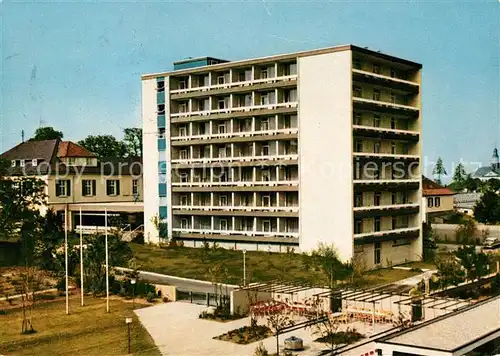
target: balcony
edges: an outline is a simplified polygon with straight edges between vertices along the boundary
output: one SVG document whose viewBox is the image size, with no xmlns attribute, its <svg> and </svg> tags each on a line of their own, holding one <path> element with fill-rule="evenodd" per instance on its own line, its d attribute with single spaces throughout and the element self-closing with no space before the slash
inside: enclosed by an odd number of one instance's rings
<svg viewBox="0 0 500 356">
<path fill-rule="evenodd" d="M 377 153 L 369 152 L 353 152 L 353 156 L 356 157 L 362 158 L 379 159 L 384 159 L 407 160 L 419 160 L 421 156 L 412 154 L 396 153 L 389 153 L 381 152 Z"/>
<path fill-rule="evenodd" d="M 364 110 L 375 111 L 380 111 L 397 114 L 403 114 L 410 115 L 418 117 L 420 111 L 418 107 L 394 103 L 386 101 L 376 100 L 361 97 L 353 93 L 353 103 L 355 108 Z"/>
<path fill-rule="evenodd" d="M 420 87 L 419 83 L 414 82 L 393 77 L 375 73 L 358 69 L 353 69 L 353 80 L 356 81 L 375 85 L 389 87 L 395 89 L 402 90 L 413 93 L 418 93 Z"/>
<path fill-rule="evenodd" d="M 258 155 L 246 156 L 217 157 L 211 158 L 199 158 L 177 159 L 172 159 L 172 164 L 177 164 L 208 163 L 236 162 L 243 162 L 247 161 L 252 162 L 258 161 L 259 162 L 265 161 L 292 160 L 298 160 L 298 154 L 289 154 L 287 155 L 264 155 L 256 156 Z"/>
<path fill-rule="evenodd" d="M 354 234 L 354 243 L 359 244 L 379 242 L 391 240 L 397 238 L 417 238 L 420 234 L 420 227 L 404 227 L 388 230 L 367 232 Z"/>
<path fill-rule="evenodd" d="M 354 124 L 352 127 L 355 134 L 364 137 L 386 139 L 404 139 L 412 141 L 419 141 L 419 132 L 417 131 L 405 130 L 371 126 L 359 125 Z"/>
<path fill-rule="evenodd" d="M 172 209 L 183 210 L 193 210 L 222 211 L 243 211 L 250 212 L 254 211 L 275 212 L 291 212 L 298 213 L 300 207 L 296 206 L 240 206 L 234 206 L 228 205 L 224 206 L 218 205 L 173 205 Z"/>
<path fill-rule="evenodd" d="M 265 136 L 288 135 L 298 135 L 298 128 L 287 128 L 285 129 L 266 130 L 260 131 L 245 131 L 241 132 L 221 133 L 199 135 L 181 136 L 177 136 L 171 137 L 171 141 L 177 141 L 171 145 L 183 145 L 177 142 L 188 142 L 190 145 L 192 141 L 197 141 L 191 144 L 206 144 L 203 142 L 198 141 L 210 140 L 215 140 L 219 139 L 223 142 L 228 142 L 227 139 L 230 138 L 238 138 L 231 142 L 237 142 L 254 141 L 254 136 Z M 267 137 L 266 140 L 272 139 L 271 138 Z M 274 139 L 278 139 L 280 138 L 272 137 Z M 242 138 L 248 138 L 246 139 L 240 139 Z M 212 142 L 205 142 L 210 143 Z"/>
<path fill-rule="evenodd" d="M 208 85 L 190 88 L 178 89 L 169 91 L 172 94 L 184 94 L 196 92 L 206 92 L 203 94 L 207 95 L 207 91 L 213 90 L 230 89 L 230 88 L 245 87 L 262 84 L 269 84 L 281 82 L 285 82 L 297 80 L 297 74 L 292 75 L 287 75 L 283 76 L 273 77 L 258 79 L 252 79 L 243 81 L 239 81 L 221 84 Z"/>
<path fill-rule="evenodd" d="M 249 236 L 254 238 L 259 236 L 271 238 L 273 237 L 286 238 L 298 238 L 299 234 L 298 232 L 283 232 L 279 231 L 275 232 L 257 231 L 249 230 L 227 230 L 205 229 L 183 228 L 172 228 L 173 232 L 177 233 L 186 234 L 200 234 L 200 238 L 207 237 L 210 235 L 237 235 L 233 237 L 238 240 L 238 236 Z M 256 239 L 252 239 L 248 241 L 257 241 Z"/>
<path fill-rule="evenodd" d="M 409 214 L 418 213 L 420 210 L 420 203 L 400 203 L 402 204 L 378 205 L 367 206 L 355 207 L 353 208 L 356 218 L 360 218 L 372 216 L 376 215 L 379 216 L 387 216 L 396 214 Z"/>
</svg>

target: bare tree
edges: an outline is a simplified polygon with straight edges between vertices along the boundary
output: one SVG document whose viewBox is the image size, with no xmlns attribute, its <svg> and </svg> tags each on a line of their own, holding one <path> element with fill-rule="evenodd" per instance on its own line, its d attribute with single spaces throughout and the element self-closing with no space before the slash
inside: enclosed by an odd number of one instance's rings
<svg viewBox="0 0 500 356">
<path fill-rule="evenodd" d="M 310 315 L 308 318 L 311 323 L 309 327 L 312 329 L 312 333 L 324 339 L 329 346 L 332 353 L 334 353 L 337 345 L 336 338 L 334 337 L 338 330 L 340 326 L 340 324 L 337 319 L 330 317 L 329 313 L 325 311 L 320 311 L 315 315 Z"/>
<path fill-rule="evenodd" d="M 282 330 L 288 327 L 295 325 L 294 321 L 285 310 L 276 310 L 271 312 L 267 316 L 267 323 L 269 328 L 274 331 L 276 338 L 276 350 L 278 356 L 279 356 L 279 335 Z"/>
</svg>

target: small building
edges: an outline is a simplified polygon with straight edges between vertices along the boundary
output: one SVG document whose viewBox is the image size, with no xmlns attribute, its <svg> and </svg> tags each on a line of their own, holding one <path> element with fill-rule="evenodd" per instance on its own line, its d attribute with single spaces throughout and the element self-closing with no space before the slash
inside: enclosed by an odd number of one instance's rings
<svg viewBox="0 0 500 356">
<path fill-rule="evenodd" d="M 454 207 L 454 202 L 453 197 L 455 192 L 450 189 L 439 184 L 423 176 L 422 180 L 423 194 L 423 207 L 424 213 L 423 215 L 424 221 L 428 221 L 445 213 L 453 211 Z"/>
<path fill-rule="evenodd" d="M 137 158 L 123 159 L 103 162 L 99 161 L 96 155 L 76 143 L 54 139 L 55 140 L 26 141 L 1 154 L 0 157 L 11 162 L 8 172 L 9 176 L 18 179 L 26 176 L 38 178 L 45 182 L 47 199 L 46 208 L 61 213 L 68 210 L 68 222 L 70 230 L 81 229 L 88 232 L 104 227 L 104 212 L 108 213 L 110 217 L 109 221 L 116 223 L 118 218 L 131 229 L 143 224 L 142 181 L 142 161 Z M 79 213 L 82 209 L 82 227 L 79 223 L 80 219 Z"/>
<path fill-rule="evenodd" d="M 500 346 L 500 295 L 460 309 L 454 312 L 441 316 L 405 330 L 395 332 L 376 340 L 376 355 L 393 356 L 409 355 L 414 356 L 448 356 L 471 355 L 492 355 Z"/>
<path fill-rule="evenodd" d="M 473 192 L 469 193 L 462 193 L 454 195 L 454 207 L 456 211 L 471 216 L 475 215 L 473 211 L 474 207 L 481 198 L 481 193 L 477 192 Z"/>
</svg>

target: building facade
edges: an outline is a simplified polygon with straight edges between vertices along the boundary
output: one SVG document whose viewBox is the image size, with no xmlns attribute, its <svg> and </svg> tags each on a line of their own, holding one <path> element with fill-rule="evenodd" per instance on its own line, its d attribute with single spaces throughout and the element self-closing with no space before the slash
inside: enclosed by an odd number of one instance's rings
<svg viewBox="0 0 500 356">
<path fill-rule="evenodd" d="M 145 230 L 151 241 L 158 241 L 163 237 L 181 239 L 187 246 L 200 246 L 203 241 L 213 241 L 227 248 L 282 251 L 287 247 L 309 252 L 321 242 L 335 245 L 342 259 L 350 259 L 355 253 L 364 254 L 370 267 L 419 259 L 422 249 L 420 208 L 421 200 L 421 115 L 420 64 L 350 45 L 304 52 L 194 67 L 181 62 L 189 68 L 142 76 L 142 105 L 144 144 L 144 164 Z M 156 221 L 162 221 L 165 227 L 160 237 Z"/>
<path fill-rule="evenodd" d="M 437 218 L 442 215 L 454 211 L 454 198 L 455 192 L 450 189 L 439 184 L 423 176 L 422 182 L 423 192 L 423 197 L 422 206 L 423 212 L 422 216 L 425 222 L 431 222 L 432 218 Z"/>
</svg>

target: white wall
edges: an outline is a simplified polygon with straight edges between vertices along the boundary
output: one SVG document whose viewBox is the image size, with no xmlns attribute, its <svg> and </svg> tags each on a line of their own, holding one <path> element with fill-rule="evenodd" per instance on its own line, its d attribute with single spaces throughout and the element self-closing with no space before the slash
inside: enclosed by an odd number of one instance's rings
<svg viewBox="0 0 500 356">
<path fill-rule="evenodd" d="M 151 218 L 157 215 L 159 210 L 158 179 L 158 156 L 157 143 L 156 86 L 156 79 L 142 80 L 142 110 L 143 132 L 143 179 L 144 201 L 144 213 L 145 241 L 155 243 L 159 241 L 157 228 L 151 223 Z"/>
<path fill-rule="evenodd" d="M 345 261 L 353 256 L 353 218 L 352 203 L 353 197 L 352 174 L 352 130 L 351 126 L 352 108 L 351 93 L 352 79 L 350 50 L 334 53 L 298 58 L 299 128 L 300 209 L 299 213 L 300 245 L 301 251 L 309 251 L 317 247 L 319 242 L 332 244 L 337 248 L 340 257 Z"/>
</svg>

